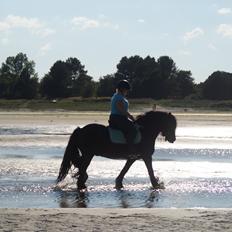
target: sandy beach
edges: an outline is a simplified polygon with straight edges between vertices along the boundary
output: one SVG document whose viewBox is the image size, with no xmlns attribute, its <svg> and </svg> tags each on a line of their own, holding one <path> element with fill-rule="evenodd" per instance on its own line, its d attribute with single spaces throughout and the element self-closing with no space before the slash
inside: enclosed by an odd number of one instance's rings
<svg viewBox="0 0 232 232">
<path fill-rule="evenodd" d="M 88 123 L 99 123 L 106 124 L 108 119 L 109 113 L 107 112 L 75 112 L 69 111 L 71 112 L 63 111 L 41 111 L 35 112 L 27 111 L 29 112 L 21 111 L 10 111 L 6 112 L 4 111 L 0 111 L 0 123 L 3 124 L 18 124 L 16 125 L 25 124 L 34 124 L 38 123 L 43 124 L 56 124 L 54 123 L 67 125 L 69 124 L 84 125 Z"/>
<path fill-rule="evenodd" d="M 195 208 L 191 209 L 173 208 L 135 208 L 130 208 L 125 209 L 115 208 L 90 208 L 86 209 L 74 208 L 0 208 L 0 231 L 97 231 L 232 231 L 232 208 Z M 108 116 L 108 112 L 97 113 L 95 112 L 0 112 L 0 125 L 9 128 L 16 126 L 27 125 L 32 127 L 37 124 L 45 126 L 68 125 L 84 125 L 91 122 L 107 124 Z M 231 127 L 232 114 L 221 114 L 193 113 L 177 112 L 175 114 L 178 120 L 178 125 L 184 129 L 187 125 L 204 126 L 209 122 L 214 126 L 219 126 L 222 122 Z M 38 143 L 39 147 L 46 139 L 48 144 L 53 142 L 55 136 L 46 135 L 46 132 L 40 140 L 40 136 L 34 137 L 20 136 L 23 142 L 34 145 Z M 10 146 L 17 140 L 19 136 L 9 135 L 0 138 L 1 146 Z M 69 136 L 61 134 L 56 138 L 56 142 L 65 145 Z M 29 168 L 32 161 L 28 160 L 28 165 L 24 168 Z M 172 191 L 172 186 L 170 183 L 168 190 Z M 130 195 L 134 191 L 127 193 Z M 227 182 L 226 187 L 230 186 Z M 104 196 L 105 192 L 100 193 Z M 8 161 L 3 159 L 4 163 Z M 5 172 L 7 174 L 10 169 Z M 164 170 L 163 166 L 160 167 Z"/>
<path fill-rule="evenodd" d="M 117 231 L 177 231 L 182 232 L 189 231 L 232 231 L 232 209 L 70 209 L 16 209 L 0 209 L 0 231 L 68 231 Z"/>
</svg>

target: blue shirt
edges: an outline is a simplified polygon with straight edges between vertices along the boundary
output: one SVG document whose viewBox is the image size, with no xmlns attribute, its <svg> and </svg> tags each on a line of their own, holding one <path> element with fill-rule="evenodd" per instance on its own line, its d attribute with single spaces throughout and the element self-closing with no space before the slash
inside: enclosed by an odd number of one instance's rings
<svg viewBox="0 0 232 232">
<path fill-rule="evenodd" d="M 117 105 L 116 105 L 118 101 L 122 101 L 124 105 L 125 112 L 128 112 L 129 104 L 127 99 L 121 94 L 116 92 L 112 97 L 111 100 L 111 114 L 116 115 L 124 115 L 117 109 Z"/>
</svg>

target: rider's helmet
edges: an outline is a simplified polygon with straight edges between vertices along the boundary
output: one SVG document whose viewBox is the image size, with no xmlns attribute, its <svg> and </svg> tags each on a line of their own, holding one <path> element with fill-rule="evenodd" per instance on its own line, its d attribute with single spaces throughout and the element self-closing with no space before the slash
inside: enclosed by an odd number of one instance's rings
<svg viewBox="0 0 232 232">
<path fill-rule="evenodd" d="M 122 90 L 123 89 L 130 90 L 131 88 L 129 82 L 126 80 L 123 80 L 119 81 L 117 85 L 117 89 Z"/>
</svg>

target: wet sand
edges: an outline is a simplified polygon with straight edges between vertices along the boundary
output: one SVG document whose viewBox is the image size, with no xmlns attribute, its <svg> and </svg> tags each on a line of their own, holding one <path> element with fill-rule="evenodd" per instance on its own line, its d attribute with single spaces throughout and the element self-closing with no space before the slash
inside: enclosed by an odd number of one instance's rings
<svg viewBox="0 0 232 232">
<path fill-rule="evenodd" d="M 35 112 L 25 112 L 19 111 L 1 112 L 0 110 L 0 124 L 4 124 L 8 125 L 17 124 L 17 125 L 24 124 L 37 124 L 35 123 L 47 125 L 48 124 L 56 124 L 54 123 L 68 125 L 73 124 L 78 126 L 79 125 L 84 125 L 88 123 L 98 123 L 107 124 L 108 117 L 109 113 L 107 112 L 75 112 L 69 111 L 71 112 L 53 111 L 47 111 L 41 112 L 43 111 Z"/>
<path fill-rule="evenodd" d="M 16 112 L 10 111 L 8 112 L 0 111 L 0 124 L 12 125 L 13 124 L 37 124 L 35 123 L 44 124 L 64 124 L 71 125 L 69 124 L 84 125 L 90 123 L 99 123 L 107 125 L 108 124 L 109 112 L 92 112 L 58 111 L 44 111 L 32 112 L 14 111 Z M 176 116 L 178 122 L 178 126 L 181 126 L 194 124 L 205 125 L 209 122 L 212 123 L 213 121 L 215 125 L 220 125 L 223 121 L 231 125 L 232 123 L 232 113 L 226 112 L 214 112 L 210 113 L 206 112 L 187 112 L 181 111 L 175 112 L 172 113 Z M 141 113 L 145 113 L 142 111 L 140 112 L 131 112 L 135 116 Z"/>
<path fill-rule="evenodd" d="M 30 231 L 99 231 L 149 231 L 177 231 L 181 232 L 202 231 L 232 231 L 232 209 L 73 209 L 69 209 L 0 209 L 0 231 L 21 231 L 25 232 Z"/>
</svg>

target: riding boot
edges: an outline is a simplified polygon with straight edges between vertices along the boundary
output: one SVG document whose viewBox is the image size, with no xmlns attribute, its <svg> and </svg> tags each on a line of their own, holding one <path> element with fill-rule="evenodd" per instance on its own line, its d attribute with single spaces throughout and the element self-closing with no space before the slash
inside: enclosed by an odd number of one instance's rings
<svg viewBox="0 0 232 232">
<path fill-rule="evenodd" d="M 126 136 L 126 138 L 128 146 L 128 152 L 131 154 L 135 154 L 136 151 L 134 142 L 136 135 L 136 131 L 134 127 L 132 127 L 130 131 L 127 131 Z"/>
</svg>

